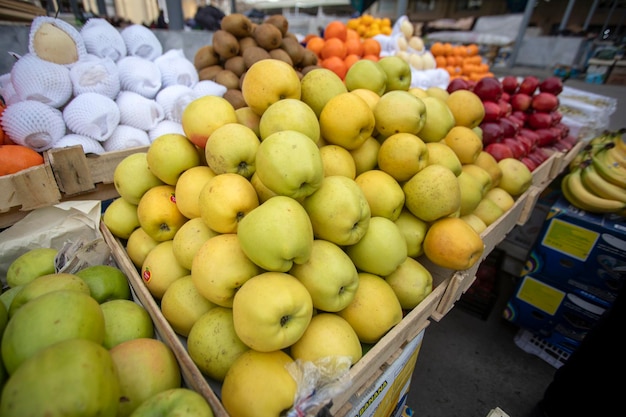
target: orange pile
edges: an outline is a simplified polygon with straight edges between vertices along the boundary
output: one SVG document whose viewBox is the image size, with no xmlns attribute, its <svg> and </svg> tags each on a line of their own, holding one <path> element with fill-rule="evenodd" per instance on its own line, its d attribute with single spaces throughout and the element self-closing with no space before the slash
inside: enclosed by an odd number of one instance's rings
<svg viewBox="0 0 626 417">
<path fill-rule="evenodd" d="M 461 45 L 453 45 L 449 43 L 436 42 L 431 45 L 430 51 L 435 58 L 437 68 L 444 68 L 450 75 L 451 79 L 456 78 L 464 78 L 462 79 L 477 81 L 483 77 L 492 76 L 489 65 L 483 62 L 482 58 L 479 54 L 479 48 L 477 44 Z"/>
<path fill-rule="evenodd" d="M 347 24 L 348 28 L 356 30 L 362 38 L 370 38 L 380 34 L 387 35 L 391 35 L 392 31 L 391 22 L 390 18 L 386 17 L 381 18 L 379 17 L 375 17 L 369 14 L 362 14 L 364 15 L 350 19 Z"/>
<path fill-rule="evenodd" d="M 336 20 L 328 23 L 324 31 L 323 37 L 318 35 L 312 34 L 307 35 L 304 41 L 306 48 L 311 50 L 317 54 L 319 66 L 332 70 L 343 80 L 348 70 L 353 63 L 361 59 L 367 59 L 378 61 L 380 57 L 381 47 L 380 43 L 376 40 L 371 38 L 364 38 L 355 30 L 348 27 L 344 22 Z"/>
</svg>

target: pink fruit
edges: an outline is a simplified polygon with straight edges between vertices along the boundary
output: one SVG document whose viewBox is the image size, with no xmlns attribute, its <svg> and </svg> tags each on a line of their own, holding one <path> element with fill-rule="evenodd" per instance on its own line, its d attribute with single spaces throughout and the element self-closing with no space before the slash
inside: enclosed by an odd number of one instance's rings
<svg viewBox="0 0 626 417">
<path fill-rule="evenodd" d="M 527 119 L 526 123 L 529 127 L 535 130 L 540 129 L 546 129 L 552 126 L 552 118 L 550 113 L 540 112 L 534 112 L 530 114 Z"/>
<path fill-rule="evenodd" d="M 514 94 L 517 90 L 519 84 L 518 80 L 516 76 L 508 75 L 510 76 L 505 76 L 501 81 L 502 87 L 504 92 L 506 92 L 510 94 Z"/>
<path fill-rule="evenodd" d="M 536 111 L 547 112 L 551 112 L 557 110 L 559 103 L 558 98 L 553 94 L 545 92 L 541 92 L 532 96 L 531 108 Z"/>
<path fill-rule="evenodd" d="M 498 102 L 502 95 L 502 86 L 499 80 L 493 77 L 485 77 L 477 81 L 473 89 L 473 92 L 480 97 L 482 101 L 489 101 Z"/>
<path fill-rule="evenodd" d="M 513 110 L 511 104 L 507 101 L 501 98 L 498 102 L 498 103 L 501 108 L 502 112 L 502 117 L 506 117 L 510 115 L 511 114 Z"/>
<path fill-rule="evenodd" d="M 511 98 L 510 103 L 514 111 L 519 111 L 526 112 L 531 106 L 532 101 L 532 97 L 526 94 L 522 93 L 515 93 Z"/>
<path fill-rule="evenodd" d="M 469 86 L 467 81 L 461 78 L 456 78 L 452 80 L 451 80 L 447 87 L 447 89 L 448 93 L 452 93 L 454 91 L 461 89 L 468 90 Z"/>
<path fill-rule="evenodd" d="M 545 147 L 551 145 L 559 139 L 559 134 L 557 130 L 549 128 L 542 128 L 534 130 L 538 136 L 537 147 Z"/>
<path fill-rule="evenodd" d="M 485 115 L 483 121 L 489 122 L 491 121 L 495 121 L 499 120 L 502 116 L 502 110 L 499 104 L 495 102 L 489 101 L 484 101 L 483 106 L 485 110 Z"/>
<path fill-rule="evenodd" d="M 504 135 L 503 130 L 501 126 L 498 122 L 485 122 L 483 121 L 480 126 L 482 130 L 483 142 L 483 146 L 493 143 L 499 142 L 503 139 Z"/>
<path fill-rule="evenodd" d="M 492 143 L 484 147 L 484 151 L 490 154 L 498 161 L 507 158 L 515 158 L 512 149 L 507 145 L 503 143 Z"/>
<path fill-rule="evenodd" d="M 563 83 L 561 78 L 555 76 L 551 76 L 546 78 L 540 83 L 538 88 L 541 92 L 545 92 L 550 93 L 554 95 L 557 95 L 561 93 L 563 89 Z"/>
<path fill-rule="evenodd" d="M 519 85 L 517 92 L 526 94 L 530 96 L 533 96 L 539 85 L 541 81 L 537 77 L 533 76 L 526 76 Z"/>
<path fill-rule="evenodd" d="M 524 163 L 526 166 L 531 172 L 535 170 L 538 166 L 538 164 L 532 160 L 532 159 L 527 156 L 525 156 L 520 159 L 522 163 Z"/>
<path fill-rule="evenodd" d="M 501 126 L 503 130 L 503 137 L 513 137 L 518 133 L 519 129 L 518 125 L 512 121 L 507 118 L 501 118 L 499 122 L 498 122 Z"/>
<path fill-rule="evenodd" d="M 526 150 L 523 144 L 518 141 L 517 139 L 513 138 L 504 138 L 502 142 L 504 144 L 510 147 L 513 153 L 514 157 L 514 158 L 519 159 L 524 156 L 526 155 Z"/>
</svg>

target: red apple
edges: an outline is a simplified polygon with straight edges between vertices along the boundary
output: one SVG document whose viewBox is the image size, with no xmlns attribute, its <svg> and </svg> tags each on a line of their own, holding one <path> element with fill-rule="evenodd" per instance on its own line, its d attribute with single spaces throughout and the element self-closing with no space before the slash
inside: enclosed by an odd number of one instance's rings
<svg viewBox="0 0 626 417">
<path fill-rule="evenodd" d="M 578 142 L 578 138 L 570 134 L 568 134 L 565 138 L 561 139 L 568 142 L 573 146 Z"/>
<path fill-rule="evenodd" d="M 511 114 L 513 110 L 511 104 L 507 101 L 503 99 L 499 99 L 501 100 L 498 100 L 498 103 L 501 108 L 502 112 L 502 117 L 506 117 L 510 115 Z"/>
<path fill-rule="evenodd" d="M 519 84 L 518 80 L 516 76 L 508 75 L 510 76 L 505 76 L 501 81 L 502 87 L 504 92 L 506 92 L 512 95 L 516 92 Z"/>
<path fill-rule="evenodd" d="M 541 81 L 537 77 L 533 76 L 526 76 L 519 85 L 517 92 L 520 93 L 524 93 L 530 96 L 533 96 L 539 85 Z"/>
<path fill-rule="evenodd" d="M 484 148 L 484 152 L 485 151 L 490 154 L 498 161 L 507 158 L 515 158 L 512 149 L 507 145 L 503 143 L 491 143 Z"/>
<path fill-rule="evenodd" d="M 563 123 L 557 123 L 553 125 L 554 128 L 558 130 L 560 134 L 560 138 L 563 138 L 569 135 L 570 131 L 570 127 L 567 125 Z"/>
<path fill-rule="evenodd" d="M 504 135 L 503 130 L 501 126 L 498 122 L 485 122 L 483 121 L 480 125 L 482 130 L 483 138 L 483 146 L 493 143 L 499 142 L 503 139 Z"/>
<path fill-rule="evenodd" d="M 530 158 L 527 156 L 525 156 L 520 159 L 527 167 L 531 172 L 535 170 L 538 166 L 538 164 Z"/>
<path fill-rule="evenodd" d="M 483 106 L 485 110 L 485 115 L 483 121 L 487 122 L 494 121 L 498 121 L 502 116 L 502 109 L 498 103 L 490 101 L 484 101 Z"/>
<path fill-rule="evenodd" d="M 533 150 L 535 148 L 539 138 L 537 134 L 536 134 L 534 130 L 525 127 L 521 129 L 520 128 L 519 134 L 524 136 L 528 138 L 532 142 L 532 146 Z"/>
<path fill-rule="evenodd" d="M 531 106 L 533 110 L 538 111 L 547 112 L 551 112 L 557 110 L 559 103 L 558 98 L 553 94 L 545 92 L 541 92 L 534 95 L 532 98 Z"/>
<path fill-rule="evenodd" d="M 468 90 L 469 88 L 468 82 L 462 78 L 453 78 L 455 79 L 451 80 L 447 87 L 447 89 L 448 93 L 452 93 L 454 91 L 461 89 Z"/>
<path fill-rule="evenodd" d="M 554 143 L 559 138 L 559 134 L 557 130 L 549 128 L 542 128 L 534 130 L 538 136 L 537 147 L 545 147 L 550 145 Z"/>
<path fill-rule="evenodd" d="M 526 94 L 522 93 L 515 93 L 511 98 L 510 103 L 514 111 L 519 111 L 526 112 L 531 106 L 532 101 L 532 97 Z"/>
<path fill-rule="evenodd" d="M 536 146 L 534 141 L 527 136 L 524 135 L 520 133 L 518 133 L 515 138 L 515 139 L 523 145 L 525 150 L 525 155 L 526 155 L 531 152 L 534 148 Z"/>
<path fill-rule="evenodd" d="M 474 80 L 467 80 L 468 88 L 472 92 L 476 84 L 476 81 Z"/>
<path fill-rule="evenodd" d="M 528 113 L 522 111 L 516 110 L 514 110 L 511 114 L 511 115 L 524 122 L 526 122 L 527 116 L 528 118 Z"/>
<path fill-rule="evenodd" d="M 516 117 L 512 114 L 506 117 L 508 119 L 518 126 L 518 130 L 524 127 L 524 121 Z"/>
<path fill-rule="evenodd" d="M 504 101 L 510 102 L 511 96 L 509 93 L 503 91 L 502 95 L 501 96 L 501 100 L 506 100 Z"/>
<path fill-rule="evenodd" d="M 514 122 L 510 120 L 507 118 L 501 118 L 499 122 L 498 122 L 501 126 L 503 130 L 503 137 L 513 137 L 518 133 L 519 129 L 518 125 Z"/>
<path fill-rule="evenodd" d="M 538 87 L 541 92 L 545 92 L 550 93 L 554 95 L 557 95 L 561 93 L 563 89 L 563 83 L 561 78 L 555 76 L 551 76 L 546 78 L 540 83 Z"/>
<path fill-rule="evenodd" d="M 542 148 L 537 148 L 527 155 L 527 157 L 533 160 L 538 166 L 540 165 L 548 159 L 550 155 Z"/>
<path fill-rule="evenodd" d="M 553 124 L 557 124 L 561 122 L 562 120 L 563 115 L 562 114 L 559 110 L 555 110 L 551 112 L 551 116 L 553 121 Z"/>
<path fill-rule="evenodd" d="M 526 149 L 523 144 L 518 141 L 517 139 L 513 138 L 504 138 L 502 142 L 504 144 L 510 147 L 513 153 L 514 157 L 514 158 L 519 159 L 526 155 Z"/>
<path fill-rule="evenodd" d="M 546 129 L 552 126 L 552 118 L 550 113 L 540 112 L 534 112 L 530 113 L 526 121 L 527 125 L 531 128 L 535 130 L 540 129 Z"/>
<path fill-rule="evenodd" d="M 551 145 L 553 149 L 555 149 L 562 152 L 567 152 L 571 149 L 573 145 L 572 145 L 567 141 L 563 140 L 563 138 L 560 138 Z"/>
<path fill-rule="evenodd" d="M 502 86 L 499 80 L 494 77 L 485 77 L 477 81 L 473 89 L 473 92 L 480 97 L 482 101 L 489 101 L 498 102 L 502 95 Z"/>
</svg>

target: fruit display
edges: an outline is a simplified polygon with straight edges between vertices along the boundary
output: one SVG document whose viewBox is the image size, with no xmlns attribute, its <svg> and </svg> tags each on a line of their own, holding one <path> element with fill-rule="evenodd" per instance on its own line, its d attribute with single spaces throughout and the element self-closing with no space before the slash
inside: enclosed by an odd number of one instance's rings
<svg viewBox="0 0 626 417">
<path fill-rule="evenodd" d="M 485 77 L 493 76 L 489 66 L 480 54 L 480 50 L 478 44 L 458 45 L 454 45 L 450 43 L 434 42 L 430 47 L 430 53 L 434 56 L 436 67 L 445 69 L 449 74 L 451 79 L 460 78 L 467 80 L 477 81 Z"/>
<path fill-rule="evenodd" d="M 622 136 L 624 131 L 606 132 L 590 141 L 569 164 L 569 170 L 562 179 L 561 186 L 563 194 L 570 203 L 580 209 L 592 213 L 617 213 L 626 216 L 626 144 Z"/>
<path fill-rule="evenodd" d="M 372 16 L 371 14 L 365 13 L 357 17 L 351 18 L 347 21 L 347 27 L 355 31 L 363 38 L 371 38 L 380 35 L 390 35 L 392 31 L 391 20 L 385 17 L 384 18 Z"/>
</svg>

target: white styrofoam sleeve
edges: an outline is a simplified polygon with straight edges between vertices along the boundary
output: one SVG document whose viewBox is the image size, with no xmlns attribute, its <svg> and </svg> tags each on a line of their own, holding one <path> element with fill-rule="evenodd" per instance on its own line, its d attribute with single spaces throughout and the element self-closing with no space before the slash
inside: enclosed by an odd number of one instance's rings
<svg viewBox="0 0 626 417">
<path fill-rule="evenodd" d="M 10 138 L 19 145 L 26 146 L 39 152 L 52 148 L 53 144 L 65 135 L 66 131 L 66 126 L 61 111 L 39 101 L 33 100 L 25 100 L 10 105 L 6 107 L 1 116 L 0 123 L 3 129 Z"/>
<path fill-rule="evenodd" d="M 68 147 L 77 145 L 81 145 L 85 154 L 93 153 L 94 154 L 101 154 L 106 152 L 104 148 L 100 142 L 92 138 L 86 136 L 73 133 L 69 133 L 64 136 L 53 144 L 52 148 L 54 149 Z"/>
<path fill-rule="evenodd" d="M 99 141 L 104 141 L 110 137 L 120 121 L 120 111 L 115 101 L 108 97 L 95 93 L 85 93 L 74 97 L 63 110 L 63 117 L 68 129 L 75 133 L 81 134 L 92 138 Z"/>
<path fill-rule="evenodd" d="M 108 152 L 112 151 L 144 146 L 149 146 L 150 142 L 149 137 L 146 131 L 129 126 L 120 124 L 114 130 L 111 136 L 106 140 L 102 142 L 104 149 Z"/>
<path fill-rule="evenodd" d="M 36 55 L 32 53 L 27 53 L 14 63 L 11 72 L 11 81 L 16 92 L 21 100 L 33 100 L 38 101 L 55 108 L 59 108 L 65 105 L 71 97 L 73 92 L 72 84 L 70 76 L 70 70 L 65 66 L 41 59 Z"/>
<path fill-rule="evenodd" d="M 154 60 L 158 67 L 161 73 L 162 83 L 163 87 L 167 87 L 173 85 L 184 85 L 190 87 L 196 84 L 199 80 L 198 72 L 193 63 L 186 58 L 182 49 L 170 49 L 162 55 Z"/>
<path fill-rule="evenodd" d="M 185 136 L 184 130 L 181 123 L 166 119 L 162 121 L 154 128 L 148 131 L 150 142 L 153 142 L 156 138 L 165 134 L 179 134 Z"/>
<path fill-rule="evenodd" d="M 136 56 L 128 56 L 119 60 L 117 63 L 119 74 L 121 89 L 125 91 L 132 91 L 151 99 L 155 97 L 162 87 L 161 73 L 158 67 L 154 62 L 144 58 Z"/>
<path fill-rule="evenodd" d="M 94 55 L 89 54 L 86 58 L 73 65 L 70 71 L 70 77 L 73 88 L 73 94 L 77 95 L 89 92 L 96 93 L 115 99 L 121 88 L 118 68 L 114 61 L 107 57 L 102 58 Z"/>
<path fill-rule="evenodd" d="M 120 124 L 128 125 L 146 131 L 155 127 L 166 116 L 163 107 L 156 100 L 147 98 L 139 94 L 128 91 L 121 91 L 116 98 L 116 102 L 120 111 Z"/>
<path fill-rule="evenodd" d="M 144 26 L 139 24 L 133 24 L 124 28 L 120 33 L 126 45 L 127 56 L 137 56 L 152 61 L 163 54 L 163 48 L 156 35 L 151 30 Z"/>
<path fill-rule="evenodd" d="M 115 62 L 127 55 L 127 51 L 125 42 L 119 31 L 110 23 L 106 19 L 100 18 L 89 18 L 81 29 L 80 33 L 83 39 L 88 53 L 95 55 L 102 58 L 108 57 Z"/>
<path fill-rule="evenodd" d="M 37 51 L 35 47 L 35 41 L 38 31 L 43 24 L 52 24 L 67 34 L 72 40 L 75 46 L 76 50 L 77 61 L 81 59 L 88 53 L 83 39 L 79 31 L 69 23 L 63 20 L 49 16 L 36 16 L 32 21 L 30 27 L 28 45 L 28 51 L 33 54 L 37 55 Z M 71 66 L 74 62 L 67 65 Z"/>
<path fill-rule="evenodd" d="M 227 90 L 226 87 L 214 81 L 210 80 L 201 80 L 192 87 L 196 99 L 207 95 L 223 97 Z"/>
<path fill-rule="evenodd" d="M 181 123 L 183 110 L 189 103 L 195 99 L 194 91 L 190 87 L 182 85 L 172 85 L 161 90 L 156 96 L 156 100 L 162 107 L 164 109 L 165 119 Z"/>
</svg>

